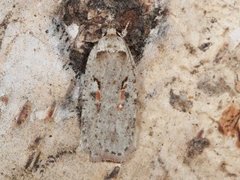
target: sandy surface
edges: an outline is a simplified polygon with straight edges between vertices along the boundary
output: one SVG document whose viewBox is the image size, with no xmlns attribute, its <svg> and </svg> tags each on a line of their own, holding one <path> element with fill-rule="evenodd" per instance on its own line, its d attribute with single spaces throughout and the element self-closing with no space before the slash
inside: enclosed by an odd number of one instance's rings
<svg viewBox="0 0 240 180">
<path fill-rule="evenodd" d="M 237 137 L 224 135 L 218 131 L 218 122 L 221 118 L 223 112 L 233 103 L 238 109 L 240 86 L 238 80 L 239 71 L 240 35 L 240 2 L 236 0 L 188 1 L 181 1 L 173 0 L 168 3 L 168 33 L 163 37 L 158 34 L 158 25 L 152 32 L 145 47 L 143 56 L 136 69 L 137 73 L 139 94 L 138 127 L 139 132 L 137 149 L 128 161 L 122 164 L 108 163 L 93 163 L 89 161 L 89 157 L 79 149 L 80 130 L 76 107 L 80 86 L 76 83 L 74 71 L 65 66 L 68 61 L 68 54 L 64 49 L 68 46 L 59 40 L 59 33 L 55 32 L 52 19 L 56 17 L 56 12 L 61 5 L 60 1 L 37 0 L 27 1 L 0 1 L 0 150 L 0 179 L 104 179 L 117 165 L 121 168 L 115 178 L 119 179 L 213 179 L 236 179 L 240 174 L 240 150 L 237 146 Z M 77 27 L 72 26 L 67 29 L 73 40 L 77 32 Z M 153 4 L 158 2 L 149 1 L 145 3 Z"/>
</svg>

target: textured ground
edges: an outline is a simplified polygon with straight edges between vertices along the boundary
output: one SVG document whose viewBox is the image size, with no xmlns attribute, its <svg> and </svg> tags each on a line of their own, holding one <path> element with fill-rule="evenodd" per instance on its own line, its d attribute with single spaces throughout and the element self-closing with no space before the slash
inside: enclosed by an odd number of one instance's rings
<svg viewBox="0 0 240 180">
<path fill-rule="evenodd" d="M 150 34 L 141 59 L 137 67 L 137 72 L 139 95 L 138 128 L 139 132 L 137 149 L 129 160 L 124 164 L 104 163 L 89 163 L 89 157 L 78 148 L 80 135 L 78 116 L 75 108 L 80 86 L 75 82 L 75 74 L 71 67 L 66 67 L 68 60 L 67 48 L 71 42 L 62 41 L 59 34 L 56 30 L 56 22 L 52 20 L 56 15 L 61 5 L 60 1 L 39 0 L 19 1 L 0 1 L 0 152 L 0 179 L 106 179 L 114 169 L 116 179 L 236 179 L 240 175 L 238 137 L 239 99 L 240 85 L 239 81 L 240 27 L 239 15 L 240 11 L 240 2 L 236 0 L 188 1 L 182 1 L 172 0 L 167 3 L 168 9 L 168 32 L 162 37 L 161 25 L 157 26 Z M 78 31 L 77 25 L 73 25 L 68 28 L 69 35 L 74 39 Z M 154 5 L 161 1 L 147 1 L 144 3 Z M 225 126 L 225 121 L 230 122 L 230 128 Z M 219 125 L 223 128 L 221 133 L 219 129 Z"/>
</svg>

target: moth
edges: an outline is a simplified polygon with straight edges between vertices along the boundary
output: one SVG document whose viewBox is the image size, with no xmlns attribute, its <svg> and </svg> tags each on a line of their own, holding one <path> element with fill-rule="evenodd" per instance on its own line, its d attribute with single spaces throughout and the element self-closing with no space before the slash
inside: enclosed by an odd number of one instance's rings
<svg viewBox="0 0 240 180">
<path fill-rule="evenodd" d="M 90 160 L 94 162 L 108 161 L 112 162 L 121 163 L 128 159 L 130 154 L 135 150 L 136 144 L 135 132 L 136 112 L 136 100 L 137 96 L 136 83 L 136 78 L 134 70 L 135 66 L 133 58 L 129 49 L 121 35 L 117 34 L 115 29 L 108 29 L 107 34 L 99 40 L 90 53 L 87 62 L 85 74 L 82 76 L 81 83 L 82 90 L 81 95 L 82 108 L 81 115 L 81 140 L 80 145 L 82 149 L 90 154 Z"/>
</svg>

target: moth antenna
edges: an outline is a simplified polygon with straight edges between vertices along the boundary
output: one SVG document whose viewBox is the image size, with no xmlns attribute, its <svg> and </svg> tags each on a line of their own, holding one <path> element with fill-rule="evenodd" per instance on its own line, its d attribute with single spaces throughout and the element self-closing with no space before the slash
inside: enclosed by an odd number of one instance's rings
<svg viewBox="0 0 240 180">
<path fill-rule="evenodd" d="M 125 37 L 127 34 L 127 29 L 129 25 L 130 21 L 129 20 L 121 34 L 121 37 Z"/>
</svg>

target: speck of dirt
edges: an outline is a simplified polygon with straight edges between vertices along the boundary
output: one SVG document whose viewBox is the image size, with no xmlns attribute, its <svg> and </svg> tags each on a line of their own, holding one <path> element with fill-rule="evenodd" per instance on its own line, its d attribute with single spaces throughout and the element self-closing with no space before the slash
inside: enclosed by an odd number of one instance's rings
<svg viewBox="0 0 240 180">
<path fill-rule="evenodd" d="M 108 174 L 104 177 L 104 180 L 109 180 L 117 177 L 118 174 L 120 170 L 120 167 L 119 166 L 115 166 L 113 170 Z"/>
<path fill-rule="evenodd" d="M 235 178 L 233 177 L 237 177 L 237 174 L 230 172 L 229 171 L 226 167 L 228 164 L 227 163 L 223 161 L 222 163 L 221 161 L 219 168 L 222 172 L 226 173 L 227 176 Z"/>
<path fill-rule="evenodd" d="M 206 94 L 210 96 L 223 94 L 223 93 L 227 92 L 231 95 L 233 95 L 235 94 L 233 90 L 226 82 L 223 77 L 218 79 L 219 80 L 213 81 L 210 79 L 206 79 L 200 80 L 197 84 L 197 88 L 201 90 Z"/>
<path fill-rule="evenodd" d="M 171 88 L 169 95 L 170 93 L 170 98 L 169 102 L 174 109 L 184 112 L 189 112 L 193 106 L 193 102 L 187 99 L 186 95 L 180 94 L 181 95 L 174 94 L 173 90 Z"/>
<path fill-rule="evenodd" d="M 26 102 L 23 106 L 17 118 L 16 119 L 16 124 L 19 126 L 28 120 L 28 119 L 30 115 L 32 110 L 32 106 L 30 102 L 28 101 L 26 101 Z"/>
<path fill-rule="evenodd" d="M 218 52 L 215 57 L 213 62 L 217 64 L 220 63 L 221 63 L 222 59 L 226 56 L 229 50 L 227 49 L 229 48 L 228 44 L 225 43 L 218 51 Z"/>
<path fill-rule="evenodd" d="M 6 28 L 7 30 L 8 25 L 10 22 L 10 20 L 12 16 L 12 12 L 10 11 L 4 18 L 2 22 L 0 22 L 0 50 L 1 48 L 2 42 L 5 34 Z"/>
<path fill-rule="evenodd" d="M 196 156 L 201 154 L 206 147 L 209 147 L 210 143 L 210 141 L 206 138 L 204 138 L 202 137 L 203 131 L 200 131 L 199 134 L 187 143 L 187 156 L 188 158 L 192 158 L 196 157 Z"/>
<path fill-rule="evenodd" d="M 196 49 L 189 43 L 185 43 L 184 45 L 186 49 L 186 51 L 187 49 L 189 53 L 193 55 L 196 53 Z"/>
<path fill-rule="evenodd" d="M 211 42 L 209 42 L 201 44 L 198 48 L 202 51 L 204 52 L 208 50 L 212 44 Z"/>
</svg>

